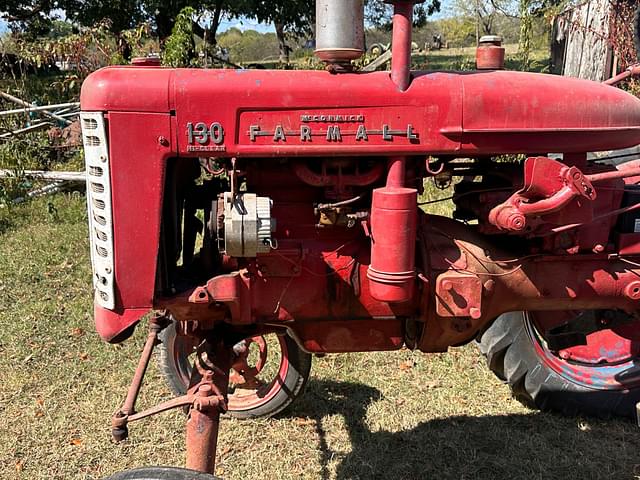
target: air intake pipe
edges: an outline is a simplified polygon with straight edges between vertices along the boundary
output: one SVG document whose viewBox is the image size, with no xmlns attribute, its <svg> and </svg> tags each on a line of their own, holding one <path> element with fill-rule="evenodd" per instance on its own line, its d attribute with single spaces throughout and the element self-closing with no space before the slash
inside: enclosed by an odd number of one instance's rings
<svg viewBox="0 0 640 480">
<path fill-rule="evenodd" d="M 406 165 L 406 157 L 391 157 L 389 161 L 389 167 L 386 186 L 373 191 L 371 214 L 371 262 L 367 272 L 371 296 L 380 301 L 391 303 L 401 303 L 413 300 L 416 274 L 415 267 L 415 258 L 417 227 L 417 189 L 405 187 Z"/>
<path fill-rule="evenodd" d="M 405 91 L 409 86 L 411 78 L 411 57 L 413 14 L 414 4 L 421 3 L 425 0 L 389 0 L 384 2 L 394 5 L 393 24 L 392 47 L 392 56 L 391 79 L 400 91 Z"/>
</svg>

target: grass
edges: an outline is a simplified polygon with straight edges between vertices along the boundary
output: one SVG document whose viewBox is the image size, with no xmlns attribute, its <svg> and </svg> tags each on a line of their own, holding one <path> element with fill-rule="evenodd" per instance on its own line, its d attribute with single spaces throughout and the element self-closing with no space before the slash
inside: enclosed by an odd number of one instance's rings
<svg viewBox="0 0 640 480">
<path fill-rule="evenodd" d="M 559 478 L 620 479 L 640 478 L 640 437 L 635 426 L 627 422 L 569 418 L 529 411 L 512 399 L 507 388 L 493 376 L 472 344 L 446 354 L 426 355 L 405 350 L 393 353 L 334 355 L 315 360 L 307 392 L 285 413 L 275 419 L 255 421 L 224 420 L 219 445 L 218 473 L 228 479 L 426 479 L 555 479 Z M 124 469 L 147 465 L 183 465 L 184 416 L 179 410 L 131 425 L 129 441 L 116 445 L 110 441 L 110 414 L 121 404 L 144 340 L 144 328 L 122 346 L 110 346 L 100 341 L 93 329 L 91 316 L 90 269 L 86 236 L 84 199 L 78 195 L 59 195 L 14 208 L 0 235 L 0 438 L 0 479 L 95 479 Z M 146 406 L 171 396 L 155 365 L 151 366 L 139 405 Z"/>
<path fill-rule="evenodd" d="M 435 71 L 439 70 L 450 71 L 466 71 L 475 69 L 476 46 L 471 47 L 453 48 L 423 52 L 414 52 L 412 56 L 412 69 L 417 70 Z M 549 72 L 549 50 L 540 48 L 532 51 L 530 57 L 529 71 L 540 72 Z M 505 49 L 505 65 L 507 70 L 522 70 L 522 60 L 518 53 L 518 44 L 506 44 Z M 295 69 L 306 69 L 311 68 L 324 69 L 324 65 L 309 51 L 303 57 L 291 59 L 291 66 Z M 247 65 L 255 63 L 262 65 L 266 68 L 272 69 L 283 68 L 278 60 L 268 61 L 242 62 Z M 368 63 L 376 59 L 371 54 L 366 54 L 360 62 Z M 390 69 L 390 63 L 385 66 Z"/>
<path fill-rule="evenodd" d="M 471 70 L 475 69 L 475 61 L 476 47 L 466 47 L 462 48 L 453 48 L 427 52 L 426 54 L 417 54 L 412 57 L 413 64 L 413 68 L 417 69 L 434 70 Z M 530 60 L 530 64 L 528 70 L 538 72 L 547 72 L 549 61 L 549 51 L 542 49 L 531 51 Z M 518 54 L 518 46 L 513 44 L 509 44 L 505 46 L 505 65 L 507 70 L 522 70 L 522 60 Z"/>
</svg>

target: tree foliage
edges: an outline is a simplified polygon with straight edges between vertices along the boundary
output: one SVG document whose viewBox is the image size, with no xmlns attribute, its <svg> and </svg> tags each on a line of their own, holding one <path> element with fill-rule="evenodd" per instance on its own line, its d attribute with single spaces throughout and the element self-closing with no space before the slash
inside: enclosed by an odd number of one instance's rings
<svg viewBox="0 0 640 480">
<path fill-rule="evenodd" d="M 365 0 L 365 18 L 369 24 L 379 28 L 390 30 L 392 25 L 393 7 L 382 0 Z M 424 3 L 416 4 L 414 8 L 414 27 L 420 27 L 426 25 L 427 17 L 441 10 L 441 0 L 429 0 Z"/>
<path fill-rule="evenodd" d="M 289 54 L 291 50 L 287 43 L 287 36 L 300 36 L 311 32 L 315 16 L 315 0 L 280 0 L 271 2 L 267 2 L 258 0 L 246 0 L 246 16 L 253 18 L 264 23 L 271 23 L 274 25 L 279 45 L 280 57 L 280 61 L 284 63 L 289 63 Z"/>
<path fill-rule="evenodd" d="M 168 66 L 176 68 L 181 67 L 188 67 L 195 55 L 195 45 L 193 37 L 193 25 L 192 18 L 195 13 L 193 7 L 186 7 L 178 14 L 173 28 L 172 33 L 166 42 L 163 57 L 163 63 Z"/>
<path fill-rule="evenodd" d="M 191 32 L 201 38 L 211 48 L 215 47 L 217 32 L 222 20 L 243 17 L 252 18 L 261 22 L 273 24 L 279 41 L 281 57 L 286 61 L 290 50 L 286 39 L 309 33 L 311 29 L 315 12 L 315 0 L 280 0 L 268 2 L 261 0 L 176 0 L 169 2 L 162 0 L 117 0 L 111 1 L 95 0 L 6 0 L 7 6 L 0 9 L 5 18 L 11 22 L 14 29 L 29 34 L 32 39 L 45 35 L 51 30 L 52 24 L 51 14 L 56 8 L 64 11 L 68 20 L 79 26 L 92 27 L 98 24 L 104 24 L 119 39 L 120 53 L 126 60 L 130 55 L 130 50 L 122 34 L 140 24 L 146 22 L 154 27 L 156 35 L 163 41 L 171 35 L 177 20 L 181 17 L 181 12 L 190 12 Z"/>
<path fill-rule="evenodd" d="M 506 16 L 516 16 L 517 8 L 515 4 L 516 0 L 454 0 L 453 5 L 454 12 L 460 17 L 464 18 L 466 22 L 474 24 L 476 39 L 484 35 L 492 35 L 498 33 L 496 30 L 496 23 L 500 17 Z"/>
</svg>

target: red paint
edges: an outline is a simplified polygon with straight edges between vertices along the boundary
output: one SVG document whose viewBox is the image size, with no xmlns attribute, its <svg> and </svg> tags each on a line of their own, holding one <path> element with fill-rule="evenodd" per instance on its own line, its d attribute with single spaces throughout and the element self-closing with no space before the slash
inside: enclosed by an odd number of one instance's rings
<svg viewBox="0 0 640 480">
<path fill-rule="evenodd" d="M 264 338 L 258 336 L 255 340 L 247 339 L 250 341 L 257 341 L 261 339 L 260 349 L 262 365 L 257 365 L 253 368 L 257 371 L 250 376 L 244 375 L 245 384 L 241 384 L 234 393 L 228 395 L 228 402 L 229 410 L 239 412 L 253 409 L 266 404 L 281 390 L 289 369 L 288 352 L 286 343 L 284 336 L 278 335 L 278 339 L 280 348 L 280 360 L 277 372 L 271 381 L 265 383 L 256 377 L 260 370 L 262 370 L 267 355 L 267 347 Z M 238 372 L 236 368 L 232 365 L 231 377 Z"/>
<path fill-rule="evenodd" d="M 415 246 L 417 214 L 416 207 L 417 189 L 405 188 L 406 158 L 391 158 L 386 187 L 373 190 L 373 198 L 371 210 L 371 264 L 366 274 L 370 282 L 371 294 L 373 298 L 381 302 L 398 303 L 410 301 L 413 297 L 415 281 Z"/>
<path fill-rule="evenodd" d="M 400 91 L 404 92 L 409 87 L 411 72 L 411 53 L 414 0 L 403 0 L 394 2 L 392 45 L 391 79 Z"/>
<path fill-rule="evenodd" d="M 494 41 L 487 41 L 483 42 L 482 39 L 476 51 L 476 67 L 480 70 L 499 70 L 504 68 L 505 62 L 505 48 L 502 46 L 501 41 L 496 40 Z"/>
<path fill-rule="evenodd" d="M 290 328 L 301 342 L 304 349 L 314 353 L 343 353 L 356 351 L 391 351 L 400 349 L 404 345 L 405 332 L 403 322 L 393 319 L 371 319 L 364 321 L 354 321 L 350 322 L 338 321 L 325 321 L 297 323 Z"/>
<path fill-rule="evenodd" d="M 176 111 L 177 147 L 180 154 L 188 154 L 186 124 L 193 121 L 220 122 L 226 130 L 226 156 L 312 156 L 330 153 L 368 155 L 463 153 L 535 153 L 560 149 L 566 152 L 601 151 L 635 145 L 640 134 L 640 101 L 624 91 L 583 80 L 528 73 L 500 71 L 472 73 L 438 72 L 416 72 L 408 90 L 400 93 L 385 72 L 332 75 L 326 72 L 310 71 L 175 70 L 141 67 L 110 67 L 94 73 L 84 83 L 81 108 L 88 111 L 161 112 Z M 250 141 L 249 127 L 256 118 L 262 118 L 266 127 L 279 120 L 293 131 L 299 131 L 302 115 L 341 114 L 362 114 L 367 129 L 380 130 L 385 122 L 392 128 L 404 128 L 410 122 L 420 138 L 417 143 L 398 136 L 387 142 L 380 136 L 371 137 L 368 142 L 356 142 L 356 129 L 345 130 L 342 142 L 299 142 L 299 135 L 290 135 L 285 142 Z M 317 133 L 326 135 L 325 125 L 318 124 Z"/>
<path fill-rule="evenodd" d="M 530 222 L 532 218 L 553 214 L 568 207 L 571 202 L 582 197 L 587 200 L 592 201 L 596 200 L 596 191 L 591 183 L 577 167 L 570 167 L 547 157 L 533 157 L 526 159 L 524 165 L 524 187 L 512 195 L 508 200 L 494 208 L 489 215 L 489 221 L 501 230 L 520 232 L 527 227 L 531 228 Z M 604 173 L 599 176 L 595 175 L 596 181 L 609 178 Z"/>
<path fill-rule="evenodd" d="M 575 346 L 556 352 L 552 352 L 545 347 L 543 340 L 545 335 L 541 332 L 549 325 L 554 323 L 562 323 L 570 318 L 569 312 L 563 315 L 553 312 L 538 312 L 527 317 L 532 321 L 529 325 L 529 333 L 540 356 L 557 374 L 574 382 L 589 387 L 607 390 L 619 390 L 635 388 L 640 384 L 640 376 L 634 374 L 637 358 L 640 353 L 640 344 L 637 325 L 633 324 L 622 327 L 601 330 L 587 335 L 587 344 Z"/>
<path fill-rule="evenodd" d="M 264 159 L 247 164 L 249 189 L 274 198 L 274 217 L 278 219 L 277 240 L 299 253 L 284 261 L 277 250 L 246 266 L 250 279 L 236 277 L 237 294 L 232 292 L 220 302 L 231 308 L 233 321 L 246 324 L 256 321 L 347 321 L 351 319 L 430 317 L 431 312 L 417 312 L 416 280 L 411 280 L 415 240 L 413 192 L 392 185 L 375 191 L 371 216 L 372 236 L 382 248 L 380 256 L 363 229 L 317 231 L 312 206 L 317 178 L 333 187 L 362 188 L 363 182 L 374 186 L 384 158 L 374 165 L 366 182 L 330 175 L 324 177 L 304 174 L 317 169 L 326 156 L 405 156 L 407 169 L 416 172 L 427 154 L 465 155 L 551 151 L 578 152 L 626 147 L 636 142 L 640 132 L 640 102 L 629 94 L 610 87 L 580 80 L 515 72 L 449 73 L 416 73 L 408 89 L 401 94 L 386 73 L 332 75 L 324 72 L 201 70 L 178 70 L 144 67 L 111 67 L 92 74 L 83 86 L 82 109 L 107 112 L 112 170 L 118 305 L 113 313 L 97 309 L 96 320 L 101 336 L 110 340 L 137 321 L 150 307 L 170 304 L 154 294 L 164 170 L 168 157 L 204 155 L 187 149 L 187 122 L 220 123 L 225 128 L 224 157 L 235 156 L 246 163 L 253 157 Z M 581 279 L 609 279 L 611 270 L 629 267 L 601 260 L 582 264 L 580 281 L 568 280 L 583 303 L 597 305 L 625 304 L 619 281 L 615 282 L 616 292 L 602 294 L 597 282 L 584 287 Z M 509 302 L 488 312 L 517 308 L 563 308 L 572 304 L 561 292 L 533 303 L 520 289 L 497 280 L 496 290 Z M 616 218 L 576 230 L 577 241 L 591 249 L 607 243 L 608 232 Z M 398 288 L 389 288 L 379 277 L 367 282 L 371 253 L 374 258 L 374 269 L 387 274 L 407 274 Z M 262 168 L 268 157 L 306 157 L 296 176 L 287 166 Z M 262 136 L 251 141 L 250 130 L 255 123 L 267 131 L 281 124 L 287 132 L 285 142 Z M 410 131 L 385 140 L 382 134 L 370 134 L 367 141 L 355 139 L 360 123 L 371 133 L 384 129 Z M 328 122 L 303 121 L 303 118 L 321 116 L 355 115 L 354 121 Z M 447 334 L 437 335 L 424 348 L 441 349 L 454 342 Z M 180 305 L 173 299 L 175 311 L 220 316 L 220 312 Z M 604 189 L 598 195 L 608 195 L 607 203 L 594 202 L 593 207 L 611 211 L 618 197 Z M 340 125 L 341 141 L 326 141 L 327 125 Z M 295 280 L 286 275 L 274 276 L 261 270 L 260 263 L 269 270 L 290 268 Z M 594 215 L 589 202 L 571 211 L 585 218 Z M 306 124 L 316 132 L 309 143 L 301 139 L 300 130 Z M 525 277 L 521 280 L 538 296 L 537 277 Z M 487 318 L 484 299 L 481 313 L 474 311 L 474 328 Z M 567 211 L 562 200 L 553 225 L 561 224 Z M 343 343 L 334 348 L 360 350 L 371 346 L 353 343 L 348 348 Z M 435 273 L 422 266 L 423 274 L 433 282 Z M 398 300 L 410 300 L 404 308 L 391 305 Z M 563 257 L 555 268 L 565 269 Z M 555 276 L 551 266 L 543 274 Z M 381 283 L 387 291 L 375 291 Z M 334 250 L 348 244 L 338 255 Z M 211 279 L 217 285 L 223 277 Z"/>
<path fill-rule="evenodd" d="M 186 468 L 197 471 L 211 473 L 215 472 L 216 453 L 220 418 L 220 414 L 227 410 L 227 397 L 230 366 L 233 355 L 231 349 L 224 344 L 223 340 L 219 339 L 206 351 L 208 363 L 216 366 L 212 369 L 198 357 L 193 373 L 189 393 L 196 395 L 196 399 L 189 411 L 189 418 L 186 425 Z"/>
</svg>

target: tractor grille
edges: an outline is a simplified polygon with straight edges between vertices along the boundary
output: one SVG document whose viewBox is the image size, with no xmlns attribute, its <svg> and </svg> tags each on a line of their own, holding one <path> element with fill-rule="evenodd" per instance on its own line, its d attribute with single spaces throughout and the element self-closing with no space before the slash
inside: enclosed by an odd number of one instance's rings
<svg viewBox="0 0 640 480">
<path fill-rule="evenodd" d="M 102 113 L 82 112 L 81 117 L 87 179 L 87 197 L 93 281 L 95 293 L 95 302 L 106 309 L 115 309 L 114 286 L 113 228 L 109 160 L 107 140 L 104 119 Z"/>
</svg>

